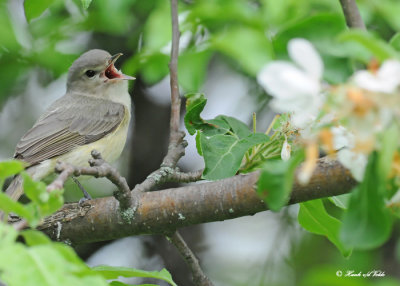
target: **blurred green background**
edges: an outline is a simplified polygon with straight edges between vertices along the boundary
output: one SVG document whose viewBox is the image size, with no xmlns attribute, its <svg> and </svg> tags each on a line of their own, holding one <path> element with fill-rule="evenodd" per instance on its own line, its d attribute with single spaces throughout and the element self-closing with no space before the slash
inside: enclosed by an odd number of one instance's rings
<svg viewBox="0 0 400 286">
<path fill-rule="evenodd" d="M 170 8 L 167 0 L 136 1 L 132 0 L 94 0 L 86 10 L 80 0 L 0 0 L 0 159 L 10 158 L 17 141 L 47 106 L 65 92 L 66 73 L 73 60 L 86 50 L 93 48 L 105 49 L 111 53 L 124 52 L 120 62 L 124 73 L 136 76 L 137 80 L 130 89 L 135 105 L 134 120 L 129 143 L 120 164 L 132 188 L 159 165 L 167 147 L 168 125 L 168 65 L 171 40 Z M 369 34 L 349 34 L 338 0 L 214 0 L 192 1 L 188 0 L 179 2 L 181 38 L 179 64 L 179 80 L 182 93 L 213 91 L 215 100 L 210 98 L 209 104 L 217 114 L 236 108 L 236 115 L 250 122 L 252 111 L 256 111 L 260 120 L 258 127 L 262 129 L 268 126 L 271 113 L 267 106 L 269 97 L 256 83 L 255 76 L 264 65 L 273 59 L 288 59 L 286 45 L 291 38 L 300 37 L 309 39 L 321 54 L 325 65 L 324 79 L 330 83 L 342 83 L 358 68 L 364 67 L 373 58 L 379 59 L 382 48 L 378 49 L 373 45 L 383 46 L 389 54 L 399 52 L 400 4 L 398 0 L 369 0 L 357 1 Z M 399 229 L 397 225 L 391 239 L 379 249 L 364 252 L 358 251 L 346 259 L 324 238 L 311 235 L 300 229 L 295 219 L 297 210 L 296 205 L 279 214 L 266 213 L 233 221 L 186 228 L 183 233 L 202 260 L 206 271 L 217 285 L 400 285 L 400 250 Z M 148 243 L 150 257 L 156 251 L 179 285 L 190 285 L 189 273 L 176 253 L 168 247 L 163 238 L 155 237 Z M 344 276 L 348 270 L 365 273 L 375 270 L 384 271 L 385 277 L 368 278 L 358 277 L 337 277 L 336 272 L 341 270 Z M 78 248 L 79 253 L 85 258 L 104 243 Z M 102 182 L 96 181 L 88 189 L 105 188 L 103 195 L 110 193 L 111 185 L 104 187 Z M 231 84 L 239 82 L 245 87 L 239 100 Z M 189 157 L 184 168 L 192 168 L 198 158 Z M 236 106 L 250 105 L 247 113 Z M 157 98 L 162 93 L 165 99 Z M 76 194 L 69 199 L 78 199 Z"/>
</svg>

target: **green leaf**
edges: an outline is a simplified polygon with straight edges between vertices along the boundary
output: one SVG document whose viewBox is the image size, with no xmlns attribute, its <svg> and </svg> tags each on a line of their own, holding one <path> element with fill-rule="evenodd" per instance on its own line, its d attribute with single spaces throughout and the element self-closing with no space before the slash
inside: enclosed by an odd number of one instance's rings
<svg viewBox="0 0 400 286">
<path fill-rule="evenodd" d="M 234 132 L 232 128 L 229 124 L 227 120 L 228 116 L 220 115 L 215 118 L 209 120 L 205 120 L 203 125 L 199 126 L 198 129 L 202 131 L 204 135 L 210 136 L 219 135 L 229 134 L 231 135 L 238 136 Z"/>
<path fill-rule="evenodd" d="M 24 166 L 23 162 L 16 160 L 9 160 L 11 161 L 6 161 L 0 162 L 0 178 L 4 179 L 8 177 L 16 174 L 24 170 Z"/>
<path fill-rule="evenodd" d="M 195 139 L 196 143 L 196 148 L 198 152 L 199 155 L 202 156 L 203 156 L 203 153 L 201 147 L 201 132 L 199 131 L 197 131 Z"/>
<path fill-rule="evenodd" d="M 108 285 L 113 286 L 129 286 L 132 284 L 126 284 L 122 282 L 118 281 L 113 281 Z M 133 285 L 136 286 L 158 286 L 160 285 L 152 284 L 142 284 L 138 285 Z"/>
<path fill-rule="evenodd" d="M 356 30 L 349 30 L 345 32 L 338 36 L 338 40 L 342 42 L 354 42 L 369 50 L 380 62 L 390 58 L 399 58 L 399 55 L 394 48 L 384 41 L 378 38 L 370 33 L 366 31 Z"/>
<path fill-rule="evenodd" d="M 34 221 L 34 217 L 32 213 L 22 204 L 13 200 L 3 192 L 0 192 L 0 209 L 5 212 L 9 213 L 12 212 L 26 219 L 30 222 Z"/>
<path fill-rule="evenodd" d="M 279 57 L 287 54 L 287 44 L 291 39 L 301 37 L 311 41 L 317 48 L 320 52 L 327 53 L 334 52 L 332 46 L 335 41 L 335 37 L 347 29 L 342 16 L 341 14 L 323 13 L 318 13 L 297 22 L 293 23 L 285 29 L 279 32 L 276 36 L 273 42 L 274 48 Z"/>
<path fill-rule="evenodd" d="M 321 199 L 315 200 L 302 203 L 301 202 L 298 216 L 298 220 L 301 226 L 308 231 L 317 234 L 325 236 L 339 249 L 343 256 L 347 257 L 351 254 L 351 250 L 344 245 L 342 243 L 339 239 L 339 233 L 342 223 L 338 220 L 327 213 Z"/>
<path fill-rule="evenodd" d="M 118 281 L 113 281 L 108 285 L 113 286 L 129 286 L 129 284 L 126 284 L 122 282 Z"/>
<path fill-rule="evenodd" d="M 0 186 L 6 178 L 19 173 L 20 172 L 24 170 L 24 166 L 22 162 L 17 160 L 9 160 L 11 161 L 6 161 L 0 162 Z"/>
<path fill-rule="evenodd" d="M 89 7 L 92 1 L 93 0 L 81 0 L 83 8 L 83 9 L 87 10 Z"/>
<path fill-rule="evenodd" d="M 186 100 L 186 113 L 184 119 L 185 125 L 190 135 L 194 135 L 197 129 L 203 131 L 205 135 L 210 136 L 221 134 L 231 133 L 235 134 L 239 138 L 243 138 L 251 134 L 251 132 L 246 124 L 232 117 L 222 115 L 218 116 L 214 119 L 209 120 L 205 120 L 201 118 L 200 114 L 203 110 L 206 104 L 207 100 L 203 94 L 198 93 L 185 94 Z"/>
<path fill-rule="evenodd" d="M 75 265 L 79 266 L 80 270 L 80 272 L 92 272 L 90 268 L 85 264 L 83 262 L 74 250 L 73 248 L 63 243 L 52 243 L 51 247 L 55 249 L 64 260 L 74 265 Z"/>
<path fill-rule="evenodd" d="M 261 133 L 252 133 L 249 129 L 246 124 L 232 117 L 222 115 L 210 120 L 205 120 L 201 118 L 200 114 L 204 108 L 207 100 L 203 94 L 186 94 L 186 107 L 187 111 L 184 118 L 185 125 L 190 135 L 196 134 L 196 146 L 199 154 L 204 157 L 205 165 L 205 169 L 203 173 L 204 178 L 210 180 L 217 180 L 235 175 L 239 169 L 243 158 L 248 149 L 256 145 L 269 141 L 269 137 Z"/>
<path fill-rule="evenodd" d="M 397 149 L 400 138 L 400 132 L 399 128 L 397 124 L 393 123 L 383 133 L 381 141 L 380 148 L 378 155 L 378 165 L 377 170 L 381 179 L 382 180 L 386 180 L 390 173 L 392 166 L 391 162 L 393 161 L 393 157 Z"/>
<path fill-rule="evenodd" d="M 294 173 L 297 167 L 304 159 L 304 152 L 299 152 L 293 155 L 288 161 L 278 160 L 271 160 L 267 161 L 262 165 L 261 172 L 257 185 L 257 192 L 263 199 L 271 211 L 278 211 L 287 204 L 291 192 L 294 179 Z"/>
<path fill-rule="evenodd" d="M 160 52 L 160 50 L 168 45 L 171 41 L 172 35 L 170 9 L 169 5 L 167 1 L 161 1 L 152 11 L 152 12 L 147 19 L 144 27 L 143 36 L 143 40 L 145 48 L 148 52 Z"/>
<path fill-rule="evenodd" d="M 398 16 L 400 13 L 400 7 L 398 2 L 397 1 L 389 0 L 381 0 L 377 1 L 372 1 L 371 3 L 374 8 L 374 10 L 376 10 L 377 15 L 374 17 L 378 16 L 381 20 L 379 21 L 383 21 L 390 25 L 393 30 L 395 31 L 399 31 L 400 29 L 400 20 Z M 376 4 L 380 4 L 378 5 L 376 7 Z"/>
<path fill-rule="evenodd" d="M 376 247 L 385 242 L 389 237 L 391 231 L 392 221 L 388 210 L 385 206 L 384 196 L 385 190 L 385 181 L 382 181 L 379 172 L 379 158 L 376 152 L 370 155 L 368 164 L 365 173 L 364 180 L 352 191 L 348 208 L 348 210 L 344 215 L 340 237 L 343 243 L 349 247 L 353 247 L 359 249 L 368 249 Z"/>
<path fill-rule="evenodd" d="M 46 186 L 43 182 L 39 181 L 35 181 L 26 173 L 24 172 L 21 174 L 23 178 L 23 184 L 25 195 L 32 201 L 39 204 L 43 202 L 47 202 L 49 198 L 49 194 L 46 190 Z"/>
<path fill-rule="evenodd" d="M 327 198 L 336 206 L 344 210 L 348 209 L 347 208 L 350 196 L 350 194 L 342 194 L 344 195 L 335 196 Z"/>
<path fill-rule="evenodd" d="M 45 204 L 41 204 L 40 207 L 40 211 L 42 216 L 47 216 L 53 213 L 62 207 L 64 203 L 63 192 L 63 190 L 52 190 L 54 191 L 50 192 L 49 198 L 47 202 Z"/>
<path fill-rule="evenodd" d="M 242 139 L 252 134 L 247 125 L 242 122 L 243 121 L 238 120 L 235 118 L 227 116 L 217 116 L 216 119 L 221 119 L 225 121 L 228 124 L 229 128 L 227 131 L 231 130 L 238 138 Z"/>
<path fill-rule="evenodd" d="M 71 248 L 65 245 L 58 243 L 43 244 L 27 247 L 20 243 L 16 243 L 10 244 L 5 247 L 0 242 L 0 256 L 8 259 L 0 259 L 0 265 L 1 281 L 10 286 L 16 285 L 33 286 L 39 285 L 44 286 L 51 286 L 55 285 L 62 286 L 72 285 L 79 286 L 104 286 L 108 284 L 104 278 L 93 271 L 82 261 L 79 258 L 72 262 L 66 259 L 60 250 L 68 248 L 73 252 Z M 16 271 L 16 266 L 20 269 L 24 271 Z"/>
<path fill-rule="evenodd" d="M 46 186 L 43 182 L 39 181 L 34 181 L 26 172 L 21 173 L 24 181 L 23 183 L 25 195 L 33 202 L 25 207 L 30 207 L 31 211 L 40 217 L 39 218 L 46 216 L 51 214 L 57 210 L 62 206 L 64 202 L 63 197 L 63 190 L 54 190 L 47 193 Z"/>
<path fill-rule="evenodd" d="M 392 196 L 388 202 L 387 201 L 387 205 L 392 214 L 396 216 L 398 218 L 400 218 L 400 190 L 397 190 Z"/>
<path fill-rule="evenodd" d="M 353 72 L 353 70 L 349 61 L 350 57 L 346 58 L 342 58 L 328 55 L 322 55 L 323 62 L 325 67 L 324 70 L 324 79 L 325 79 L 330 83 L 334 84 L 346 82 Z"/>
<path fill-rule="evenodd" d="M 147 271 L 124 267 L 119 267 L 107 266 L 103 265 L 101 266 L 96 266 L 91 269 L 95 271 L 102 275 L 106 279 L 116 279 L 121 276 L 126 277 L 142 277 L 159 279 L 168 282 L 170 285 L 177 286 L 173 280 L 170 274 L 165 268 L 160 271 Z"/>
<path fill-rule="evenodd" d="M 169 73 L 168 64 L 169 60 L 169 56 L 161 53 L 155 53 L 147 55 L 143 55 L 141 59 L 141 73 L 146 83 L 150 84 L 154 84 L 158 82 L 162 79 Z"/>
<path fill-rule="evenodd" d="M 390 42 L 389 42 L 392 47 L 398 51 L 400 51 L 400 32 L 396 33 L 390 40 Z"/>
<path fill-rule="evenodd" d="M 25 16 L 26 16 L 28 22 L 29 22 L 33 19 L 38 17 L 55 1 L 53 0 L 25 0 L 24 3 Z"/>
<path fill-rule="evenodd" d="M 0 36 L 2 48 L 0 51 L 0 56 L 7 54 L 7 58 L 1 56 L 1 61 L 3 66 L 8 64 L 9 68 L 11 68 L 12 76 L 14 76 L 16 72 L 15 73 L 15 68 L 17 68 L 12 65 L 20 66 L 12 56 L 9 51 L 17 51 L 21 48 L 16 38 L 15 31 L 11 19 L 11 14 L 8 9 L 8 5 L 7 1 L 0 1 Z M 2 74 L 7 75 L 8 71 L 6 72 L 0 73 L 2 81 L 1 87 L 6 86 L 5 78 Z M 12 77 L 9 78 L 12 79 Z"/>
<path fill-rule="evenodd" d="M 206 75 L 208 63 L 211 56 L 211 52 L 207 50 L 197 52 L 195 51 L 186 51 L 182 53 L 179 57 L 178 64 L 178 76 L 180 85 L 182 86 L 184 90 L 192 92 L 199 90 L 202 86 L 204 82 Z"/>
<path fill-rule="evenodd" d="M 270 41 L 261 29 L 257 29 L 247 26 L 235 26 L 229 29 L 224 29 L 224 31 L 216 35 L 212 40 L 212 42 L 215 48 L 222 53 L 232 58 L 232 59 L 240 64 L 244 71 L 251 75 L 256 75 L 266 63 L 273 59 L 273 49 Z"/>
<path fill-rule="evenodd" d="M 201 19 L 201 25 L 203 25 L 212 31 L 216 29 L 223 30 L 233 25 L 242 26 L 260 27 L 263 22 L 262 16 L 260 9 L 262 5 L 254 6 L 252 2 L 243 1 L 216 0 L 218 1 L 196 1 L 195 5 L 191 6 L 189 16 L 186 18 L 193 23 L 198 23 Z"/>
<path fill-rule="evenodd" d="M 70 23 L 74 24 L 77 22 L 78 25 L 84 24 L 83 30 L 90 31 L 95 33 L 97 32 L 115 36 L 120 36 L 130 40 L 137 37 L 137 33 L 132 28 L 136 23 L 140 25 L 141 33 L 143 30 L 143 26 L 144 22 L 138 23 L 137 13 L 134 9 L 132 1 L 118 0 L 111 1 L 96 1 L 91 3 L 90 9 L 90 13 L 83 13 L 81 22 L 72 20 Z M 119 42 L 115 48 L 115 52 L 121 51 L 122 46 L 128 46 L 133 47 L 127 43 Z M 62 17 L 61 14 L 56 15 L 65 21 L 66 17 Z M 110 43 L 107 43 L 110 49 Z M 62 3 L 63 1 L 57 1 Z M 80 1 L 76 0 L 73 2 Z"/>
<path fill-rule="evenodd" d="M 58 52 L 56 49 L 50 46 L 46 46 L 46 47 L 38 51 L 36 51 L 30 55 L 29 60 L 30 61 L 34 62 L 44 68 L 49 69 L 55 74 L 53 75 L 59 76 L 65 73 L 68 69 L 73 61 L 76 60 L 77 56 L 76 54 L 67 54 Z"/>
<path fill-rule="evenodd" d="M 194 135 L 196 132 L 196 130 L 201 129 L 203 125 L 205 122 L 204 121 L 200 116 L 200 114 L 203 110 L 206 104 L 207 100 L 204 95 L 205 94 L 197 93 L 190 93 L 192 94 L 187 94 L 185 95 L 186 99 L 186 115 L 185 113 L 184 120 L 185 126 L 188 131 L 190 135 Z"/>
<path fill-rule="evenodd" d="M 270 139 L 265 134 L 259 133 L 255 133 L 241 139 L 235 136 L 229 135 L 223 135 L 219 134 L 214 136 L 209 137 L 202 133 L 200 140 L 205 163 L 205 168 L 203 174 L 203 178 L 210 180 L 216 180 L 229 177 L 235 175 L 239 168 L 243 158 L 247 150 L 255 145 L 267 142 Z"/>
<path fill-rule="evenodd" d="M 18 232 L 12 226 L 2 222 L 0 222 L 0 253 L 2 248 L 7 248 L 14 243 L 18 236 Z"/>
<path fill-rule="evenodd" d="M 49 244 L 52 242 L 51 241 L 45 234 L 41 232 L 36 230 L 28 229 L 29 230 L 25 230 L 20 233 L 24 238 L 25 241 L 28 246 L 33 246 L 43 244 Z"/>
</svg>

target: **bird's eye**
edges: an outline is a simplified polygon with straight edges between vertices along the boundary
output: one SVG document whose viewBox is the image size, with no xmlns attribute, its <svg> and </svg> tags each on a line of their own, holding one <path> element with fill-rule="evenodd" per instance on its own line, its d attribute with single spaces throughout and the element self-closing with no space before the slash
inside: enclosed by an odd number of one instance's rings
<svg viewBox="0 0 400 286">
<path fill-rule="evenodd" d="M 85 73 L 87 77 L 91 78 L 97 73 L 95 71 L 91 70 L 87 70 Z"/>
</svg>

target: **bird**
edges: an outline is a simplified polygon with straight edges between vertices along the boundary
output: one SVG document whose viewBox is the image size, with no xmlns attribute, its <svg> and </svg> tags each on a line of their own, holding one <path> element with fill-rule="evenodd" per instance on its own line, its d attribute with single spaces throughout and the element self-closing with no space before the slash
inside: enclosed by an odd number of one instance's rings
<svg viewBox="0 0 400 286">
<path fill-rule="evenodd" d="M 24 134 L 16 146 L 14 158 L 23 161 L 26 166 L 26 172 L 35 180 L 41 180 L 54 173 L 55 164 L 59 161 L 78 166 L 86 166 L 93 150 L 99 151 L 106 162 L 113 162 L 120 156 L 126 142 L 131 115 L 131 98 L 128 92 L 128 81 L 136 78 L 124 74 L 113 65 L 122 53 L 113 55 L 101 49 L 93 49 L 84 53 L 72 63 L 68 71 L 66 93 L 48 107 L 38 119 L 31 129 Z M 17 175 L 11 182 L 5 192 L 16 202 L 23 194 L 23 181 L 21 176 Z"/>
</svg>

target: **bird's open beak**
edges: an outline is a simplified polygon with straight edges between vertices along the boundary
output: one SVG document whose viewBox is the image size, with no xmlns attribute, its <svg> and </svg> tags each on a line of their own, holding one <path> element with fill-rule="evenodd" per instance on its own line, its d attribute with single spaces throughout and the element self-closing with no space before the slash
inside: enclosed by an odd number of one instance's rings
<svg viewBox="0 0 400 286">
<path fill-rule="evenodd" d="M 106 69 L 105 68 L 104 74 L 108 79 L 112 79 L 131 80 L 135 80 L 135 77 L 123 74 L 123 73 L 115 68 L 114 64 L 121 55 L 124 55 L 121 53 L 120 53 L 113 55 L 109 60 L 109 64 Z"/>
<path fill-rule="evenodd" d="M 109 61 L 111 65 L 112 62 L 112 64 L 116 62 L 119 57 L 123 55 L 122 53 L 118 53 L 116 54 L 112 56 L 111 57 Z"/>
</svg>

